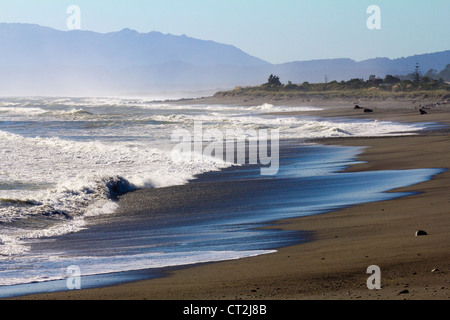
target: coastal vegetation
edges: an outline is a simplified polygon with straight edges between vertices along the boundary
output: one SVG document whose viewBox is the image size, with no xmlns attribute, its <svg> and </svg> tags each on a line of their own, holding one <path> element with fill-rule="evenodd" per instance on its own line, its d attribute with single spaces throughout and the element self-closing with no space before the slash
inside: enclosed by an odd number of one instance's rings
<svg viewBox="0 0 450 320">
<path fill-rule="evenodd" d="M 319 83 L 314 83 L 304 82 L 300 84 L 295 84 L 289 81 L 285 84 L 281 83 L 280 77 L 271 74 L 266 83 L 257 86 L 237 87 L 229 91 L 220 91 L 215 94 L 216 97 L 240 97 L 245 96 L 278 98 L 282 99 L 287 98 L 306 98 L 310 97 L 333 98 L 359 97 L 362 98 L 388 98 L 392 97 L 405 98 L 444 99 L 450 98 L 450 63 L 445 69 L 438 73 L 434 70 L 429 70 L 425 75 L 420 71 L 420 67 L 417 63 L 415 68 L 411 74 L 404 76 L 385 75 L 384 79 L 370 74 L 367 80 L 356 78 L 345 81 L 334 81 Z"/>
</svg>

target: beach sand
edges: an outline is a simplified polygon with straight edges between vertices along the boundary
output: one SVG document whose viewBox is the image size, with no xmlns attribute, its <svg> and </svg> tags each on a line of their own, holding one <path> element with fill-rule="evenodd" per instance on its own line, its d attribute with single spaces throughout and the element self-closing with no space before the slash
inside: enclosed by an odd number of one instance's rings
<svg viewBox="0 0 450 320">
<path fill-rule="evenodd" d="M 109 287 L 34 295 L 20 298 L 25 299 L 144 299 L 152 300 L 195 299 L 269 299 L 273 300 L 290 299 L 338 299 L 342 300 L 363 299 L 433 299 L 447 300 L 450 296 L 450 219 L 450 172 L 446 171 L 429 181 L 395 191 L 412 191 L 418 194 L 392 200 L 363 204 L 323 214 L 281 221 L 272 227 L 293 230 L 311 231 L 314 241 L 279 249 L 276 253 L 225 262 L 203 264 L 169 270 L 166 277 L 123 284 Z M 447 130 L 437 130 L 420 135 L 382 138 L 353 138 L 321 139 L 321 143 L 337 145 L 368 146 L 360 158 L 364 163 L 352 165 L 347 171 L 425 168 L 448 168 L 450 161 L 450 138 Z M 429 109 L 427 115 L 420 116 L 418 106 L 422 101 L 291 101 L 279 104 L 288 104 L 322 106 L 331 108 L 310 115 L 416 122 L 426 121 L 450 124 L 450 104 L 443 104 Z M 381 289 L 369 290 L 366 285 L 369 275 L 367 268 L 371 265 L 378 265 L 381 271 Z M 373 113 L 364 113 L 360 110 L 353 110 L 354 104 L 374 109 Z M 419 228 L 429 233 L 423 236 L 414 236 Z M 244 103 L 258 103 L 248 100 Z"/>
</svg>

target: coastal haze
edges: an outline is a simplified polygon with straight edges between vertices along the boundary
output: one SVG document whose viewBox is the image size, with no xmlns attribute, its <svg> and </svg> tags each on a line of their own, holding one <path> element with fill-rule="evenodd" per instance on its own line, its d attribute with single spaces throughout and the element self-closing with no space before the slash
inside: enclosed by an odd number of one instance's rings
<svg viewBox="0 0 450 320">
<path fill-rule="evenodd" d="M 415 64 L 419 64 L 424 73 L 433 68 L 437 73 L 443 70 L 450 60 L 450 50 L 393 59 L 377 57 L 360 61 L 344 58 L 289 62 L 278 64 L 273 64 L 248 54 L 235 46 L 197 39 L 185 35 L 179 36 L 157 32 L 141 33 L 127 28 L 117 32 L 101 33 L 79 30 L 61 31 L 47 27 L 29 24 L 10 24 L 0 23 L 0 41 L 3 45 L 0 60 L 0 94 L 8 96 L 98 96 L 113 95 L 136 96 L 143 95 L 161 97 L 193 97 L 212 94 L 216 91 L 241 86 L 264 84 L 269 74 L 277 74 L 285 84 L 289 81 L 294 83 L 350 80 L 354 78 L 367 79 L 371 74 L 383 78 L 387 75 L 408 75 L 414 70 Z"/>
</svg>

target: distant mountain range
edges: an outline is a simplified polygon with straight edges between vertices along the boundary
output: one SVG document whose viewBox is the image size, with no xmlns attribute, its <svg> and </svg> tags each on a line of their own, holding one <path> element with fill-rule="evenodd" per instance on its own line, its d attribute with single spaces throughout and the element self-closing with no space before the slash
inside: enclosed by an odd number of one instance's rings
<svg viewBox="0 0 450 320">
<path fill-rule="evenodd" d="M 424 74 L 430 69 L 441 70 L 450 62 L 450 50 L 441 52 L 418 55 L 399 59 L 377 58 L 357 62 L 350 59 L 334 59 L 291 62 L 280 64 L 272 64 L 252 56 L 233 46 L 210 41 L 200 40 L 185 36 L 176 36 L 157 32 L 141 33 L 128 29 L 109 33 L 99 33 L 78 30 L 62 31 L 31 24 L 10 24 L 0 23 L 0 95 L 80 95 L 143 94 L 161 91 L 180 91 L 228 89 L 233 87 L 260 84 L 266 81 L 269 74 L 277 74 L 283 82 L 318 82 L 356 78 L 367 78 L 372 74 L 383 77 L 387 74 L 400 75 L 411 73 L 418 62 Z"/>
</svg>

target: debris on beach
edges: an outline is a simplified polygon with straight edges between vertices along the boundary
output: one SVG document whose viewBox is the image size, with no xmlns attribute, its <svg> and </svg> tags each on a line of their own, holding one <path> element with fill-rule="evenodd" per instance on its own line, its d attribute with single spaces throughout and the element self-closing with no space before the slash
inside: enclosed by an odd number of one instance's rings
<svg viewBox="0 0 450 320">
<path fill-rule="evenodd" d="M 415 234 L 415 236 L 418 236 L 427 235 L 427 232 L 423 230 L 417 230 Z"/>
</svg>

